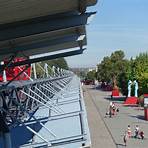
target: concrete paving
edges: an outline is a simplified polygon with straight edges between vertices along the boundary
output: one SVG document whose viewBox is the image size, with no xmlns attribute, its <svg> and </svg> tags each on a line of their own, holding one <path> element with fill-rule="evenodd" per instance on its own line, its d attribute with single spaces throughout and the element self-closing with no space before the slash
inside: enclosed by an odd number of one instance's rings
<svg viewBox="0 0 148 148">
<path fill-rule="evenodd" d="M 85 86 L 83 87 L 84 93 L 84 101 L 85 101 L 88 118 L 88 120 L 90 131 L 92 144 L 92 148 L 121 148 L 125 147 L 123 141 L 123 135 L 127 129 L 127 125 L 131 125 L 132 135 L 134 135 L 134 129 L 136 125 L 139 125 L 140 129 L 144 131 L 145 135 L 145 139 L 144 140 L 140 139 L 130 138 L 127 143 L 127 148 L 147 148 L 148 146 L 148 121 L 144 121 L 144 112 L 141 108 L 137 107 L 127 107 L 123 106 L 121 102 L 116 103 L 120 110 L 118 114 L 111 118 L 105 115 L 106 112 L 109 105 L 109 100 L 105 99 L 107 96 L 111 94 L 111 92 L 108 92 L 94 89 L 93 86 Z"/>
</svg>

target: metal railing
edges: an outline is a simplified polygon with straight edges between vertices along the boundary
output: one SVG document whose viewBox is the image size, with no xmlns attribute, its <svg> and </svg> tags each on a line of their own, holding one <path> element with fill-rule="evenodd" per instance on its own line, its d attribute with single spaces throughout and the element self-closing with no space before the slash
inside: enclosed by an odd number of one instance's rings
<svg viewBox="0 0 148 148">
<path fill-rule="evenodd" d="M 12 128 L 16 128 L 20 126 L 24 127 L 32 133 L 32 140 L 26 145 L 30 145 L 38 147 L 40 144 L 38 143 L 43 143 L 43 145 L 47 145 L 49 147 L 53 145 L 63 144 L 68 142 L 68 143 L 76 141 L 85 141 L 87 133 L 85 129 L 85 122 L 83 116 L 84 112 L 84 107 L 81 102 L 82 96 L 80 89 L 79 81 L 73 73 L 66 70 L 57 70 L 57 74 L 54 67 L 54 71 L 52 75 L 47 74 L 48 77 L 43 79 L 34 79 L 30 78 L 30 81 L 15 81 L 10 84 L 6 87 L 2 87 L 0 90 L 0 115 L 2 118 L 3 122 L 1 122 L 2 126 L 6 129 L 1 129 L 1 133 L 8 133 Z M 71 117 L 75 117 L 79 118 L 79 122 L 76 124 L 80 125 L 80 130 L 79 134 L 65 137 L 61 138 L 52 131 L 49 127 L 44 124 L 45 120 L 48 122 L 56 120 L 65 119 Z M 35 123 L 38 123 L 41 127 L 45 129 L 52 138 L 47 139 L 45 135 L 41 134 L 30 126 Z M 36 115 L 36 112 L 43 108 L 48 109 L 48 117 L 44 119 L 44 117 L 40 117 Z M 78 108 L 76 111 L 63 109 L 64 105 L 72 104 L 73 103 L 78 103 Z M 40 138 L 42 142 L 34 141 L 34 137 Z M 47 71 L 47 66 L 46 69 Z M 9 147 L 11 146 L 6 146 Z"/>
</svg>

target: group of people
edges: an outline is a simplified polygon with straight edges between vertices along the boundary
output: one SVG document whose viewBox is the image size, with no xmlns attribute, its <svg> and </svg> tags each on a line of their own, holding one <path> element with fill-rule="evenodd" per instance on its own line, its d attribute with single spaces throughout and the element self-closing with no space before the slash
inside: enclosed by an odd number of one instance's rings
<svg viewBox="0 0 148 148">
<path fill-rule="evenodd" d="M 134 136 L 133 137 L 136 138 L 141 138 L 143 141 L 144 137 L 144 133 L 141 129 L 140 131 L 138 124 L 137 126 L 136 124 L 134 132 Z M 126 147 L 127 141 L 128 139 L 132 137 L 132 134 L 131 128 L 129 124 L 127 129 L 127 131 L 126 129 L 123 139 Z"/>
<path fill-rule="evenodd" d="M 106 115 L 109 115 L 109 117 L 113 117 L 111 116 L 114 115 L 118 112 L 119 112 L 119 108 L 116 107 L 114 102 L 110 102 L 108 112 L 107 110 Z"/>
<path fill-rule="evenodd" d="M 144 131 L 140 130 L 139 126 L 137 124 L 134 129 L 134 133 L 132 133 L 131 127 L 132 126 L 128 125 L 127 130 L 126 129 L 125 133 L 123 137 L 123 140 L 126 147 L 127 141 L 128 139 L 132 137 L 134 138 L 141 139 L 143 140 L 144 138 Z M 114 102 L 110 102 L 109 107 L 107 110 L 106 115 L 110 115 L 108 116 L 111 117 L 116 114 L 117 114 L 118 111 L 119 113 L 119 108 L 116 106 Z"/>
</svg>

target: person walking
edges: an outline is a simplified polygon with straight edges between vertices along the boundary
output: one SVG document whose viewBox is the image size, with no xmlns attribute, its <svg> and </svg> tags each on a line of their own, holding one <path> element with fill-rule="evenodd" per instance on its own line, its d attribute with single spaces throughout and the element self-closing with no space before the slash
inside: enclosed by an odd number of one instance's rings
<svg viewBox="0 0 148 148">
<path fill-rule="evenodd" d="M 109 106 L 109 116 L 111 119 L 112 115 L 112 106 Z"/>
<path fill-rule="evenodd" d="M 131 138 L 131 129 L 130 125 L 128 125 L 127 132 L 129 138 Z"/>
<path fill-rule="evenodd" d="M 144 132 L 142 131 L 141 130 L 139 134 L 142 140 L 144 139 Z"/>
<path fill-rule="evenodd" d="M 112 106 L 112 115 L 115 115 L 116 107 L 115 108 L 115 103 L 113 101 Z"/>
<path fill-rule="evenodd" d="M 111 119 L 112 115 L 112 107 L 113 103 L 111 102 L 110 101 L 109 108 L 109 116 Z"/>
<path fill-rule="evenodd" d="M 135 136 L 133 137 L 138 138 L 139 132 L 139 127 L 140 126 L 136 125 L 135 130 Z"/>
<path fill-rule="evenodd" d="M 126 131 L 123 137 L 124 145 L 127 146 L 127 141 L 129 137 L 128 138 L 128 133 Z"/>
</svg>

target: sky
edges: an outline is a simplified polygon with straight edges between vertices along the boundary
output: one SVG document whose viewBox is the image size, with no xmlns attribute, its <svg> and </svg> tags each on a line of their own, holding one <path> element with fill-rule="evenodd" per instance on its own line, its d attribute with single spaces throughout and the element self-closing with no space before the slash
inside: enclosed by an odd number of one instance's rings
<svg viewBox="0 0 148 148">
<path fill-rule="evenodd" d="M 111 54 L 111 53 L 117 50 L 123 50 L 125 54 L 125 58 L 129 59 L 129 58 L 138 56 L 140 52 L 148 52 L 148 0 L 98 0 L 98 1 L 97 5 L 92 7 L 87 10 L 90 11 L 97 11 L 97 13 L 90 24 L 86 26 L 87 30 L 87 50 L 84 51 L 83 54 L 71 57 L 66 58 L 69 67 L 96 67 L 96 65 L 102 61 L 103 57 L 112 55 Z"/>
</svg>

